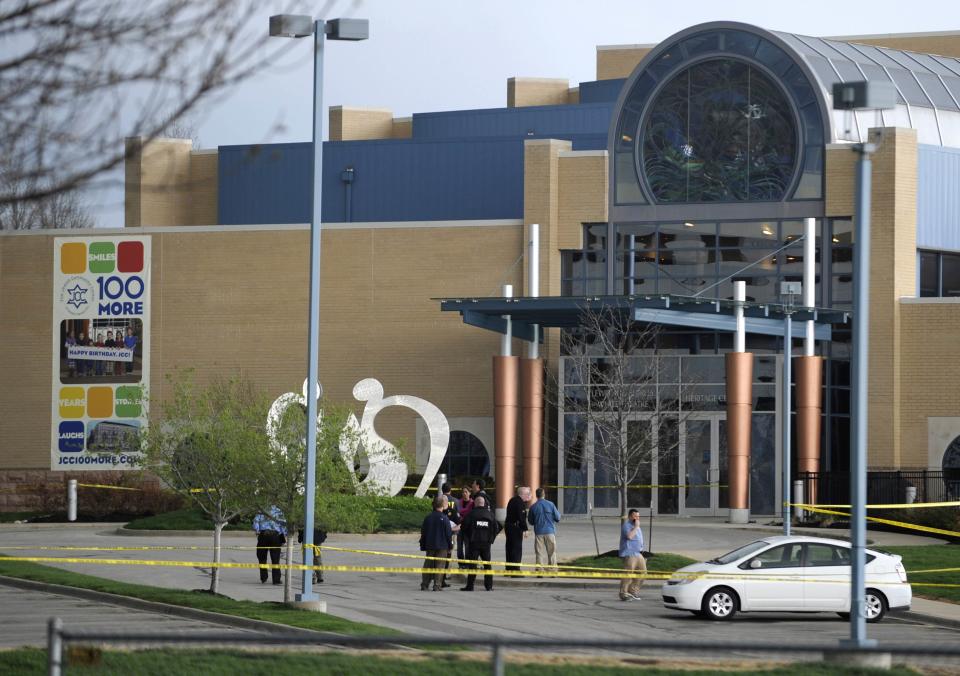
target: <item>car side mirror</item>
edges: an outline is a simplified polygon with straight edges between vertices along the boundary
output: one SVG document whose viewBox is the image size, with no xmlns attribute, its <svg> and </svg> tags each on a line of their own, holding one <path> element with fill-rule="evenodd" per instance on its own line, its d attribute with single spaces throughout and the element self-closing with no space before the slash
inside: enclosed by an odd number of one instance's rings
<svg viewBox="0 0 960 676">
<path fill-rule="evenodd" d="M 750 561 L 749 566 L 752 569 L 758 569 L 762 567 L 762 563 L 759 559 L 754 559 Z"/>
</svg>

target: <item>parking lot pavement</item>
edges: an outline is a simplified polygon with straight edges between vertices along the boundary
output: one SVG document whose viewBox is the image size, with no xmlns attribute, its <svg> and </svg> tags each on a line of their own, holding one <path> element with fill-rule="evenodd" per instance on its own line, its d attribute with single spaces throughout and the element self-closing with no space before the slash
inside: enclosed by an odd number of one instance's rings
<svg viewBox="0 0 960 676">
<path fill-rule="evenodd" d="M 97 631 L 188 632 L 193 635 L 208 632 L 221 633 L 225 632 L 255 635 L 251 632 L 200 621 L 189 620 L 156 613 L 129 609 L 110 604 L 95 602 L 57 594 L 13 588 L 0 585 L 0 606 L 5 610 L 0 616 L 0 648 L 10 648 L 27 646 L 45 647 L 47 639 L 47 623 L 50 617 L 60 617 L 67 628 Z"/>
</svg>

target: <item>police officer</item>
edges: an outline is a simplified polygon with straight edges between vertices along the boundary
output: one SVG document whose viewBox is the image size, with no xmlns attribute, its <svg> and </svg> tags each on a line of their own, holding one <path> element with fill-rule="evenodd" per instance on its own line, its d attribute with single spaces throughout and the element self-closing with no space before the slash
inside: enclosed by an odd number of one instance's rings
<svg viewBox="0 0 960 676">
<path fill-rule="evenodd" d="M 506 551 L 506 562 L 516 564 L 522 562 L 522 552 L 523 540 L 527 534 L 528 505 L 531 495 L 530 487 L 518 487 L 516 495 L 507 503 L 505 519 Z M 520 570 L 518 565 L 507 565 L 505 570 Z"/>
<path fill-rule="evenodd" d="M 461 519 L 459 513 L 459 500 L 451 495 L 451 487 L 449 483 L 445 483 L 442 487 L 442 493 L 447 499 L 447 507 L 443 512 L 454 526 L 459 526 Z M 453 551 L 453 541 L 452 538 L 447 552 L 446 557 L 451 558 Z M 442 588 L 446 588 L 451 586 L 446 579 L 447 576 L 445 572 L 442 582 Z M 447 569 L 452 565 L 448 562 Z"/>
<path fill-rule="evenodd" d="M 500 526 L 491 510 L 487 505 L 487 500 L 482 494 L 475 497 L 475 507 L 460 525 L 464 533 L 464 539 L 468 546 L 467 558 L 471 560 L 481 560 L 487 562 L 491 560 L 490 548 L 500 530 Z M 488 562 L 483 566 L 488 572 L 484 577 L 484 586 L 487 591 L 493 591 L 493 576 L 489 572 L 491 568 Z M 467 578 L 466 586 L 460 591 L 473 591 L 476 574 L 472 572 Z M 474 568 L 480 567 L 477 563 Z"/>
</svg>

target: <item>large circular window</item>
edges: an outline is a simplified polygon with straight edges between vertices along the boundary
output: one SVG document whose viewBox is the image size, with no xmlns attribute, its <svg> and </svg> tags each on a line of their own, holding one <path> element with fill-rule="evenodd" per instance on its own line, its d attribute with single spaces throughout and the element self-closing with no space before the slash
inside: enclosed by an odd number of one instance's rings
<svg viewBox="0 0 960 676">
<path fill-rule="evenodd" d="M 797 162 L 797 126 L 792 108 L 784 91 L 759 69 L 737 59 L 719 58 L 699 62 L 680 72 L 659 90 L 645 117 L 642 134 L 637 140 L 640 172 L 655 200 L 662 203 L 775 201 L 783 199 L 793 179 Z"/>
</svg>

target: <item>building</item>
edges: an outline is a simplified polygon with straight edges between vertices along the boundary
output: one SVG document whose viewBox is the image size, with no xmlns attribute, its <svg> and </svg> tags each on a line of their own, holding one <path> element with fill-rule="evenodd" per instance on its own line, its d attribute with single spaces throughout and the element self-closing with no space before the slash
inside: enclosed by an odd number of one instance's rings
<svg viewBox="0 0 960 676">
<path fill-rule="evenodd" d="M 804 218 L 816 218 L 817 306 L 839 311 L 851 310 L 855 142 L 874 141 L 869 463 L 876 470 L 959 470 L 960 450 L 960 32 L 820 39 L 728 22 L 694 26 L 653 45 L 597 48 L 597 79 L 572 88 L 563 80 L 511 78 L 505 108 L 392 116 L 391 111 L 335 107 L 329 110 L 330 140 L 324 148 L 320 375 L 327 397 L 347 404 L 359 379 L 377 377 L 388 394 L 414 394 L 437 404 L 454 430 L 445 471 L 452 475 L 478 473 L 495 465 L 491 358 L 499 352 L 499 337 L 464 324 L 457 312 L 442 312 L 438 300 L 498 297 L 506 283 L 524 297 L 530 285 L 524 259 L 531 224 L 539 224 L 540 296 L 576 301 L 585 297 L 653 298 L 698 295 L 719 305 L 733 296 L 732 281 L 744 281 L 750 303 L 777 303 L 779 282 L 800 280 Z M 140 274 L 149 290 L 124 288 L 123 302 L 143 300 L 142 383 L 153 401 L 166 395 L 164 376 L 179 367 L 196 367 L 202 375 L 243 373 L 277 394 L 299 390 L 304 374 L 311 144 L 228 146 L 197 152 L 187 140 L 128 141 L 125 230 L 11 234 L 0 237 L 4 373 L 18 375 L 3 392 L 0 468 L 0 509 L 22 505 L 15 486 L 57 478 L 58 459 L 76 452 L 77 425 L 141 414 L 127 385 L 84 391 L 82 404 L 50 368 L 68 359 L 61 330 L 50 321 L 77 292 L 65 246 L 74 237 L 88 255 L 87 273 L 115 259 L 118 284 Z M 642 490 L 629 498 L 660 513 L 721 514 L 727 509 L 724 357 L 733 347 L 727 329 L 668 325 L 658 335 L 658 357 L 691 387 L 677 453 L 651 462 L 650 483 L 688 486 Z M 780 337 L 760 333 L 746 338 L 753 362 L 751 510 L 772 515 L 780 501 Z M 619 509 L 619 499 L 596 464 L 572 458 L 593 443 L 589 423 L 576 410 L 548 410 L 542 451 L 545 483 L 559 486 L 560 507 L 568 513 Z M 816 349 L 823 360 L 819 468 L 838 474 L 848 468 L 850 328 L 837 322 Z M 831 110 L 832 83 L 867 79 L 893 81 L 901 102 L 890 111 L 846 114 Z M 396 408 L 377 418 L 380 435 L 416 448 L 422 465 L 425 431 L 410 412 Z M 545 330 L 542 354 L 563 388 L 590 386 L 562 380 L 560 329 Z M 141 242 L 146 263 L 119 275 L 123 238 Z"/>
</svg>

